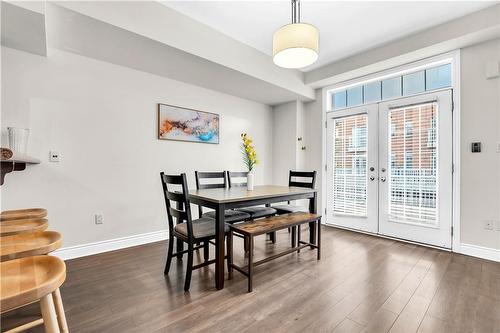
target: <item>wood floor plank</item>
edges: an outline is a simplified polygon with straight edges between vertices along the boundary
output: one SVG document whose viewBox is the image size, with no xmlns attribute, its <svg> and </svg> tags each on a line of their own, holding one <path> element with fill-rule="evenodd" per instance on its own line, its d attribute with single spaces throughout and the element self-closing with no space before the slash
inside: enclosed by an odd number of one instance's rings
<svg viewBox="0 0 500 333">
<path fill-rule="evenodd" d="M 69 326 L 71 333 L 90 332 L 132 333 L 167 332 L 229 332 L 248 333 L 274 332 L 278 333 L 309 332 L 458 332 L 500 332 L 500 264 L 419 246 L 333 228 L 325 227 L 322 233 L 322 260 L 317 261 L 315 251 L 304 250 L 299 254 L 291 254 L 256 268 L 253 293 L 246 293 L 246 278 L 235 271 L 234 280 L 226 281 L 224 290 L 216 291 L 214 282 L 215 278 L 213 265 L 194 271 L 190 293 L 183 290 L 186 260 L 178 261 L 174 258 L 169 276 L 163 276 L 166 242 L 160 242 L 67 261 L 67 279 L 61 290 Z M 256 260 L 280 251 L 289 246 L 290 235 L 286 230 L 278 233 L 277 243 L 273 244 L 263 236 L 256 239 Z M 2 315 L 2 332 L 16 324 L 36 317 L 40 313 L 38 303 Z M 235 262 L 245 264 L 242 239 L 235 239 Z M 195 263 L 203 259 L 202 250 L 195 253 Z M 29 332 L 43 332 L 43 327 L 36 327 Z M 214 257 L 214 250 L 211 246 L 210 255 Z"/>
</svg>

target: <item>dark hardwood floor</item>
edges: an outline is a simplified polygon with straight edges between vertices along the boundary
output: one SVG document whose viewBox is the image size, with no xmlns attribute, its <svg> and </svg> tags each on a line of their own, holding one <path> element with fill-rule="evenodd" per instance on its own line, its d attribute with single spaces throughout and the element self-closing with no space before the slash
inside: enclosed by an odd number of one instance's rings
<svg viewBox="0 0 500 333">
<path fill-rule="evenodd" d="M 184 274 L 183 263 L 174 259 L 169 277 L 162 276 L 167 245 L 163 242 L 67 261 L 67 280 L 62 289 L 62 295 L 71 332 L 323 332 L 500 332 L 500 264 L 488 261 L 328 227 L 323 227 L 322 260 L 316 262 L 316 252 L 307 250 L 281 258 L 256 268 L 253 293 L 246 293 L 246 279 L 235 271 L 233 281 L 226 281 L 225 290 L 215 291 L 213 265 L 193 272 L 191 290 L 188 294 L 183 291 Z M 275 246 L 263 236 L 256 239 L 256 259 L 281 250 L 290 243 L 288 231 L 281 231 Z M 38 313 L 38 305 L 34 304 L 23 309 L 10 313 L 2 318 L 2 330 L 6 329 L 15 322 Z M 236 263 L 243 264 L 242 240 L 236 239 L 235 249 Z M 201 250 L 194 261 L 201 260 L 203 255 Z M 33 332 L 42 332 L 43 328 L 38 328 Z"/>
</svg>

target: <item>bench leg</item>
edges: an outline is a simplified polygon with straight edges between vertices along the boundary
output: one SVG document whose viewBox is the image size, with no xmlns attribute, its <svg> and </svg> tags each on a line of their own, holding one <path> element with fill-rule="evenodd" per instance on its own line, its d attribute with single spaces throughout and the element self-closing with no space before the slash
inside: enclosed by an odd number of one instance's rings
<svg viewBox="0 0 500 333">
<path fill-rule="evenodd" d="M 315 222 L 310 222 L 309 225 L 309 229 L 310 237 L 309 241 L 311 244 L 315 244 L 316 242 L 316 227 Z M 311 247 L 309 248 L 313 249 L 315 248 Z"/>
<path fill-rule="evenodd" d="M 248 260 L 248 292 L 252 292 L 253 269 L 253 265 L 254 245 L 254 240 L 253 236 L 248 236 L 249 241 L 248 245 L 249 249 Z"/>
<path fill-rule="evenodd" d="M 291 228 L 291 246 L 292 248 L 296 246 L 296 233 L 297 227 L 294 226 L 294 227 L 287 228 L 290 230 Z"/>
<path fill-rule="evenodd" d="M 227 237 L 227 254 L 228 274 L 228 279 L 232 279 L 233 267 L 232 269 L 233 255 L 233 233 L 234 232 L 230 231 L 228 236 Z"/>
<path fill-rule="evenodd" d="M 297 245 L 299 246 L 301 245 L 300 240 L 301 242 L 301 225 L 299 225 L 295 228 L 297 228 Z M 297 253 L 300 253 L 300 247 L 297 251 Z"/>
<path fill-rule="evenodd" d="M 321 219 L 320 217 L 317 221 L 317 256 L 317 260 L 320 260 L 321 258 Z"/>
<path fill-rule="evenodd" d="M 276 243 L 276 232 L 271 232 L 270 234 L 269 232 L 271 242 L 274 244 Z"/>
</svg>

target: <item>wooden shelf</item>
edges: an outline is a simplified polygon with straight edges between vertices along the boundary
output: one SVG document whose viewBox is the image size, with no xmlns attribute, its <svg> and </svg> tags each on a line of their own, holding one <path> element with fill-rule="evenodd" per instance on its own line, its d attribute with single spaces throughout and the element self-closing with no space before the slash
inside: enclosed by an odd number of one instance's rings
<svg viewBox="0 0 500 333">
<path fill-rule="evenodd" d="M 42 162 L 39 159 L 23 154 L 18 153 L 7 148 L 0 148 L 1 173 L 0 176 L 0 185 L 3 185 L 5 176 L 8 173 L 15 171 L 20 171 L 25 170 L 27 164 L 38 164 Z"/>
</svg>

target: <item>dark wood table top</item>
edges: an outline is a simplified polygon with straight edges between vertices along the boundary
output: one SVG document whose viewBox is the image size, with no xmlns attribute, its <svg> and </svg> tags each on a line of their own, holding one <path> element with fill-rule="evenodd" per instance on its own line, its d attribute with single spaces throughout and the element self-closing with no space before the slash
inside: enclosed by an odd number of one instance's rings
<svg viewBox="0 0 500 333">
<path fill-rule="evenodd" d="M 227 203 L 269 198 L 284 197 L 292 195 L 315 193 L 316 190 L 307 188 L 269 185 L 262 185 L 260 186 L 255 186 L 253 191 L 248 191 L 246 187 L 236 187 L 225 189 L 220 188 L 210 189 L 190 190 L 190 197 L 202 199 L 211 202 L 220 204 L 221 203 Z"/>
</svg>

